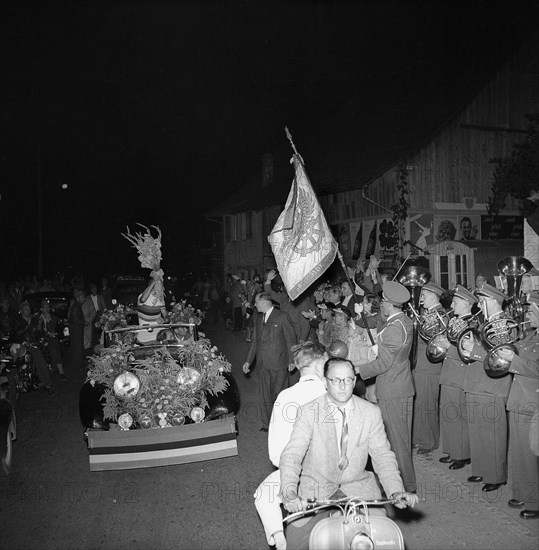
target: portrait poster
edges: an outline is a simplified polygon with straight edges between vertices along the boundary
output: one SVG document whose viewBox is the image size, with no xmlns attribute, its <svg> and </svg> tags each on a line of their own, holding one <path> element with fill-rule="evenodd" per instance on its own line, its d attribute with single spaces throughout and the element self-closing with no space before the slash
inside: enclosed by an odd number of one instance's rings
<svg viewBox="0 0 539 550">
<path fill-rule="evenodd" d="M 481 240 L 481 214 L 476 214 L 472 215 L 466 214 L 458 217 L 457 235 L 456 239 L 465 241 L 468 240 Z"/>
<path fill-rule="evenodd" d="M 439 242 L 451 240 L 456 240 L 457 236 L 458 220 L 458 215 L 452 215 L 450 216 L 434 216 L 434 242 Z"/>
</svg>

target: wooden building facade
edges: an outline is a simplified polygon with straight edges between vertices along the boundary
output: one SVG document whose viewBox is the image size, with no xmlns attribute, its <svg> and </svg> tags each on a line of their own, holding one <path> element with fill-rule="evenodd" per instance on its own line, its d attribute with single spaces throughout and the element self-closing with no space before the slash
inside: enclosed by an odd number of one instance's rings
<svg viewBox="0 0 539 550">
<path fill-rule="evenodd" d="M 318 151 L 311 149 L 311 155 L 301 152 L 305 158 L 307 171 L 345 260 L 350 266 L 374 253 L 380 257 L 384 268 L 395 268 L 396 256 L 425 257 L 433 274 L 444 286 L 459 283 L 473 286 L 476 271 L 490 270 L 493 264 L 485 261 L 485 255 L 503 253 L 510 248 L 515 255 L 524 252 L 524 220 L 519 214 L 519 204 L 509 197 L 501 216 L 487 216 L 487 206 L 493 175 L 492 158 L 510 156 L 514 145 L 524 139 L 527 131 L 527 114 L 539 113 L 539 42 L 536 36 L 443 123 L 433 118 L 433 125 L 420 125 L 421 109 L 415 113 L 421 129 L 415 132 L 408 127 L 395 129 L 389 137 L 362 141 L 370 144 L 370 149 L 348 138 L 337 145 L 321 143 Z M 235 195 L 207 216 L 223 220 L 223 263 L 225 273 L 239 273 L 245 278 L 276 265 L 266 240 L 286 200 L 294 174 L 288 162 L 292 150 L 286 149 L 276 155 L 268 183 L 267 157 L 261 174 L 256 175 Z M 397 228 L 392 219 L 391 206 L 399 201 L 398 185 L 404 183 L 410 192 L 406 221 Z M 398 147 L 390 141 L 400 139 Z M 496 272 L 488 272 L 491 279 Z"/>
</svg>

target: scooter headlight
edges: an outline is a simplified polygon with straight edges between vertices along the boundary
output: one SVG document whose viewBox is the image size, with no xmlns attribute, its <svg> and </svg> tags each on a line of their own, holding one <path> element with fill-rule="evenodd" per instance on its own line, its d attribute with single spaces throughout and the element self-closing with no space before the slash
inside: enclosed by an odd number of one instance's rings
<svg viewBox="0 0 539 550">
<path fill-rule="evenodd" d="M 353 538 L 350 544 L 350 550 L 374 550 L 374 544 L 371 538 L 367 534 L 363 533 L 357 533 Z"/>
</svg>

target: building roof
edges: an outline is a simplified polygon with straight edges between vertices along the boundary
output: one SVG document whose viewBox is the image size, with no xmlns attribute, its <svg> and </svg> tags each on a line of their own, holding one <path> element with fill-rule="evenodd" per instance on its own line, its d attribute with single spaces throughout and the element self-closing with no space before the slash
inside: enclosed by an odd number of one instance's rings
<svg viewBox="0 0 539 550">
<path fill-rule="evenodd" d="M 461 75 L 462 85 L 456 87 L 453 82 L 441 80 L 425 81 L 421 88 L 411 79 L 394 82 L 389 80 L 377 87 L 389 86 L 383 92 L 384 104 L 380 103 L 373 91 L 369 94 L 360 93 L 348 100 L 333 118 L 320 124 L 313 135 L 302 136 L 294 135 L 294 128 L 290 128 L 298 151 L 304 159 L 306 171 L 316 192 L 320 196 L 364 188 L 387 171 L 416 152 L 425 145 L 458 114 L 491 78 L 502 62 L 499 58 L 496 64 L 484 66 L 481 72 L 473 65 L 474 72 Z M 225 201 L 206 213 L 206 218 L 248 211 L 258 211 L 266 207 L 285 204 L 294 176 L 293 168 L 289 163 L 293 151 L 289 143 L 283 139 L 285 145 L 274 154 L 274 181 L 266 187 L 262 187 L 262 168 Z"/>
</svg>

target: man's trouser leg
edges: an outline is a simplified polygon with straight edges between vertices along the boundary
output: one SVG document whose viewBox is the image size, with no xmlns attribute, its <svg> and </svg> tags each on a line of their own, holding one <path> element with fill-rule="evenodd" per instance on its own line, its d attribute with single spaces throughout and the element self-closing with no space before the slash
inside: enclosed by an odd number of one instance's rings
<svg viewBox="0 0 539 550">
<path fill-rule="evenodd" d="M 449 454 L 452 459 L 457 460 L 465 460 L 470 458 L 470 442 L 465 394 L 462 389 L 453 386 L 441 385 L 440 402 L 440 424 L 443 452 Z"/>
<path fill-rule="evenodd" d="M 275 544 L 271 535 L 277 531 L 283 530 L 283 519 L 280 505 L 282 501 L 279 496 L 280 486 L 280 471 L 276 470 L 266 477 L 262 483 L 258 487 L 254 495 L 255 501 L 255 505 L 265 531 L 267 541 L 270 546 Z"/>
<path fill-rule="evenodd" d="M 416 483 L 415 471 L 413 465 L 412 456 L 411 437 L 413 406 L 413 397 L 391 400 L 379 399 L 378 404 L 380 408 L 386 432 L 391 448 L 395 454 L 404 485 L 406 491 L 415 492 L 417 488 Z"/>
</svg>

